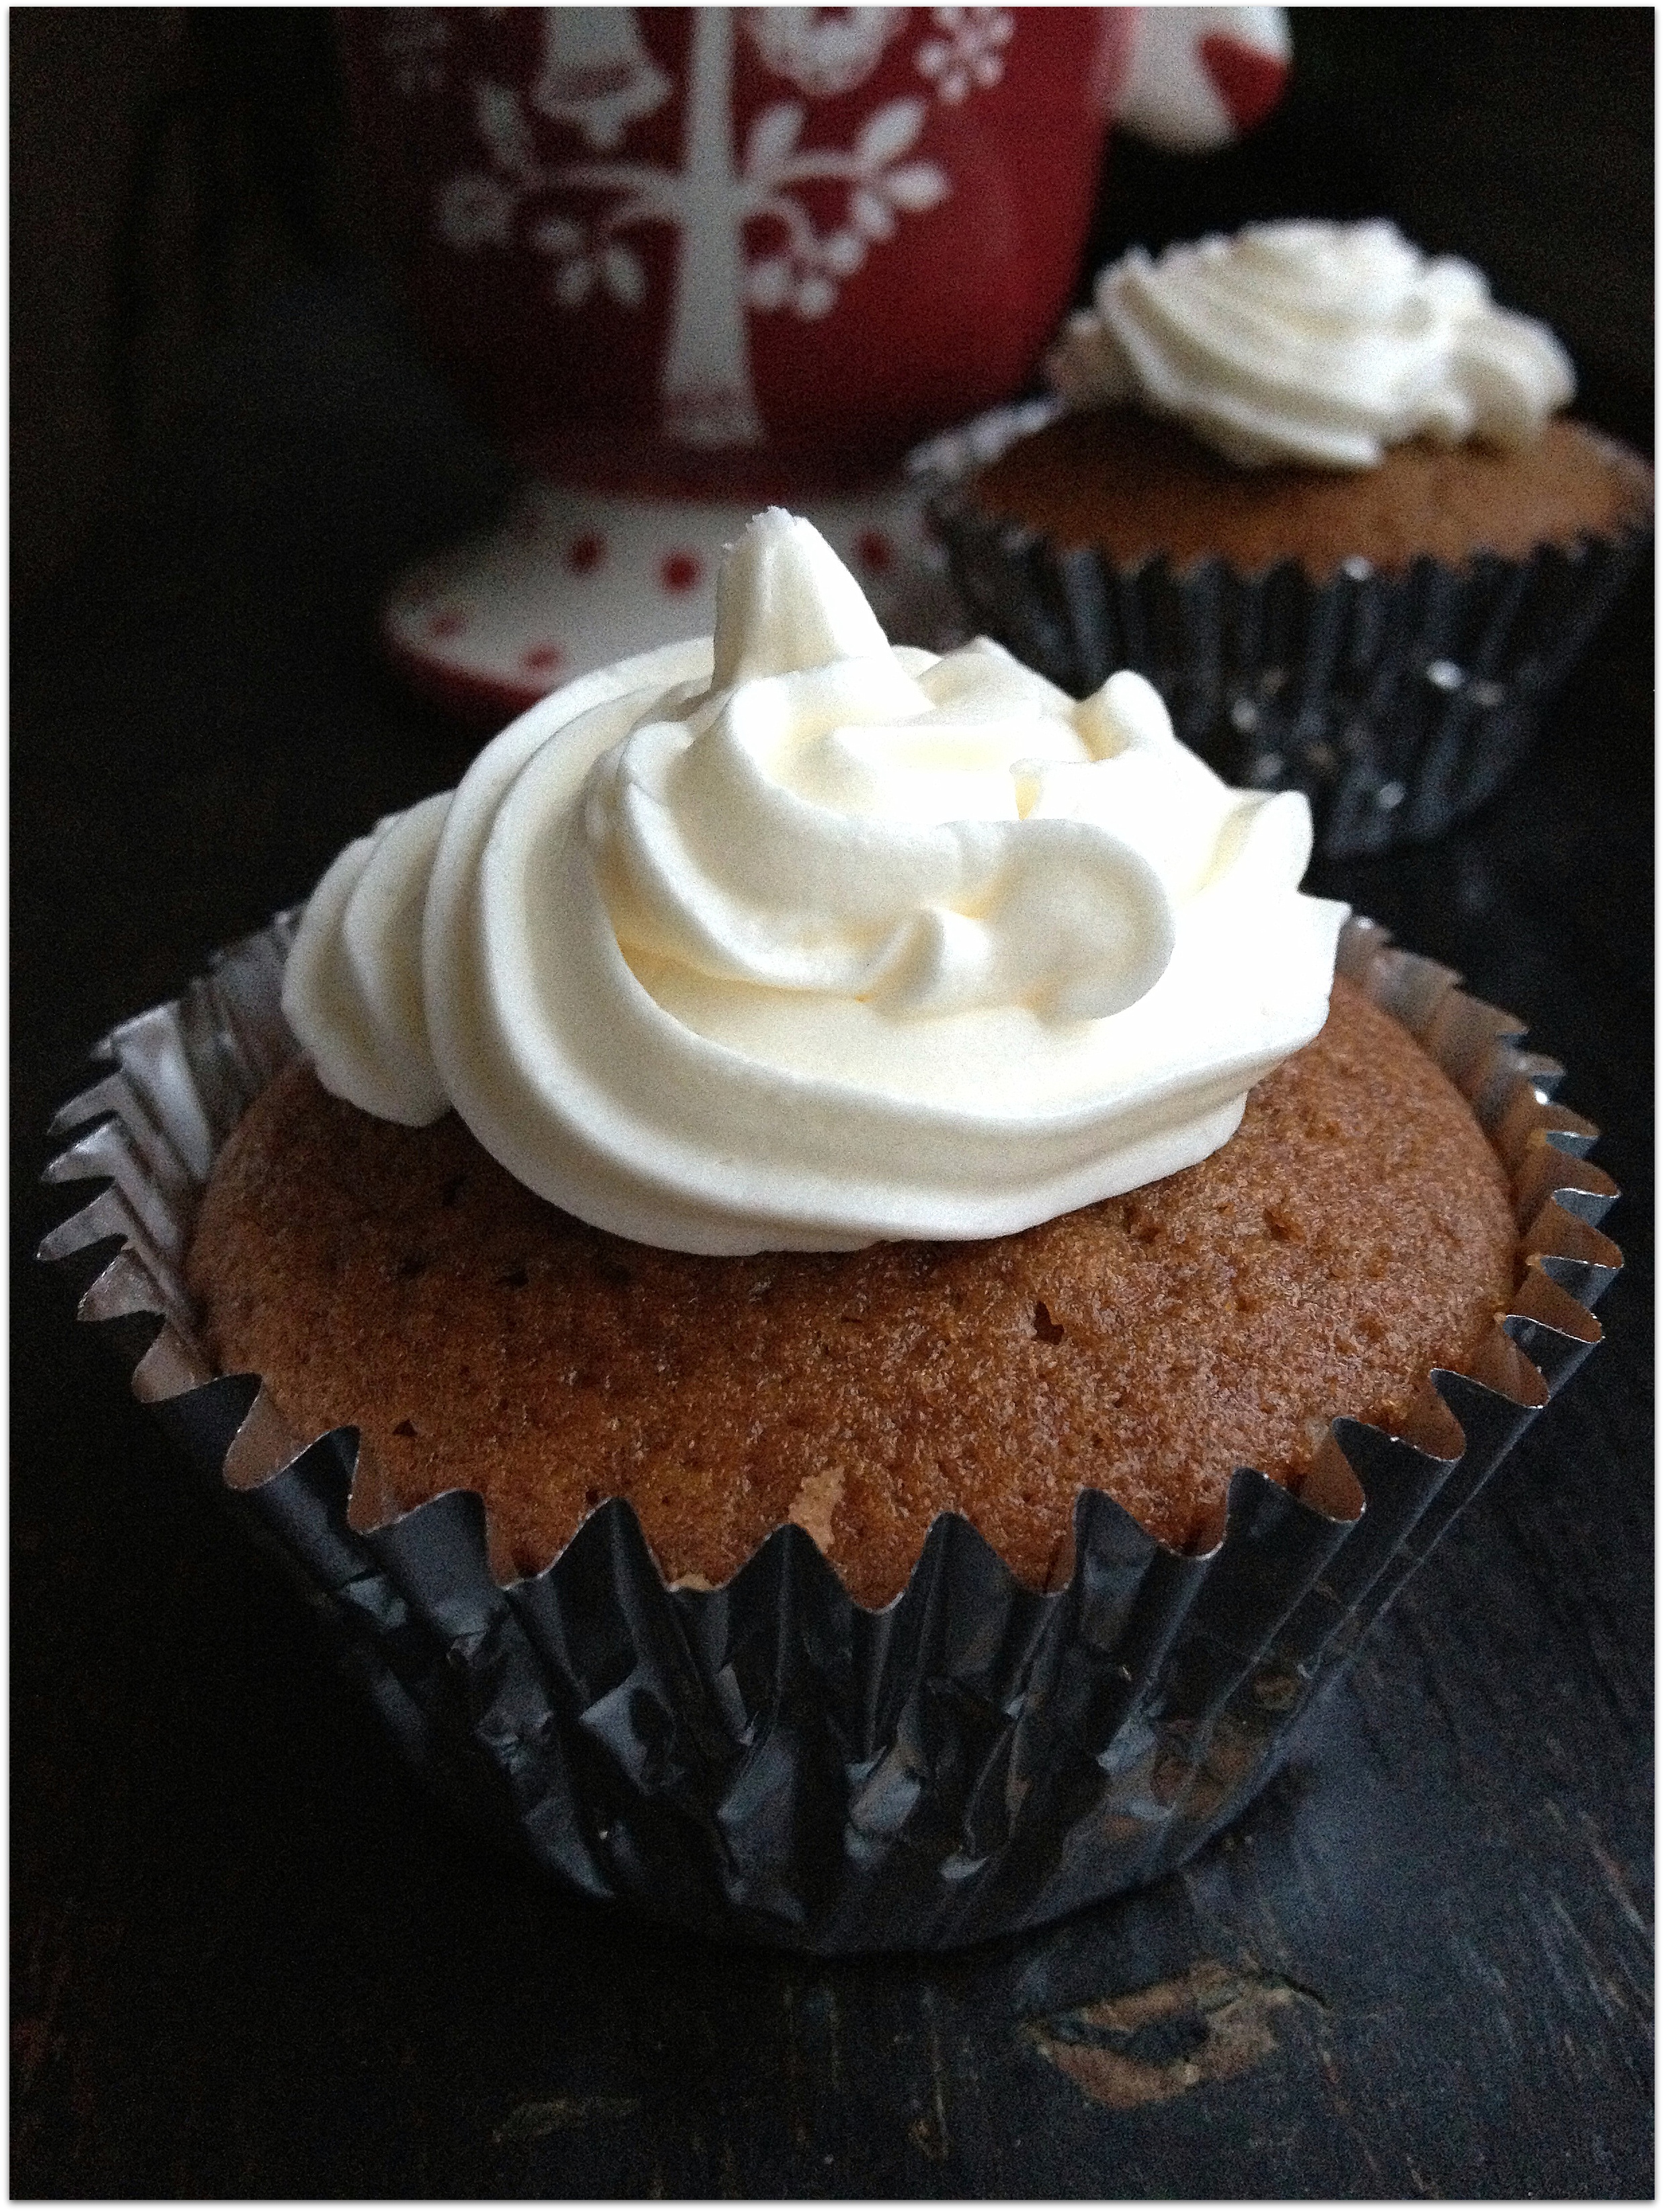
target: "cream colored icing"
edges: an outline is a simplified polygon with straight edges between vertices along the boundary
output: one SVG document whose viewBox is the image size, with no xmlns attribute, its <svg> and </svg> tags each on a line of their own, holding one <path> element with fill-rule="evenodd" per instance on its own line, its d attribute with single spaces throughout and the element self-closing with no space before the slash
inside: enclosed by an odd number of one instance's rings
<svg viewBox="0 0 1664 2212">
<path fill-rule="evenodd" d="M 854 1247 L 887 1237 L 977 1237 L 1015 1231 L 1187 1166 L 1229 1138 L 1252 1084 L 1322 1024 L 1343 908 L 1298 893 L 1312 835 L 1305 799 L 1234 792 L 1176 740 L 1158 694 L 1128 671 L 1078 704 L 985 640 L 943 656 L 888 645 L 856 583 L 812 526 L 775 509 L 755 520 L 728 557 L 719 586 L 716 635 L 629 659 L 552 694 L 485 748 L 459 785 L 346 848 L 307 907 L 284 983 L 284 1011 L 327 1088 L 385 1117 L 419 1124 L 452 1104 L 485 1147 L 527 1185 L 582 1218 L 638 1241 L 699 1253 Z"/>
<path fill-rule="evenodd" d="M 1389 447 L 1416 437 L 1514 447 L 1531 443 L 1576 389 L 1570 361 L 1546 325 L 1494 305 L 1483 275 L 1459 258 L 1424 257 L 1388 222 L 1276 222 L 1167 249 L 1156 258 L 1136 248 L 1100 274 L 1092 307 L 1071 317 L 1047 365 L 1055 388 L 1074 406 L 1130 403 L 1179 420 L 1236 465 L 1250 467 L 1286 462 L 1342 470 L 1374 467 Z"/>
</svg>

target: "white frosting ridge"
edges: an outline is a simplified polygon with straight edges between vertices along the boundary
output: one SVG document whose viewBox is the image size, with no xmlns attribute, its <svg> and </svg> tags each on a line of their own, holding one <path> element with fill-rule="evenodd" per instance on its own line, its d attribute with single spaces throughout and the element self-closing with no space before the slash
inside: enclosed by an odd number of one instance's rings
<svg viewBox="0 0 1664 2212">
<path fill-rule="evenodd" d="M 1009 1232 L 1192 1164 L 1234 1132 L 1249 1087 L 1324 1021 L 1342 908 L 1298 893 L 1312 836 L 1305 799 L 1233 792 L 1176 741 L 1158 695 L 1127 671 L 1078 705 L 985 640 L 942 657 L 887 644 L 854 580 L 810 525 L 771 509 L 734 548 L 719 587 L 717 635 L 643 655 L 568 685 L 515 722 L 478 757 L 454 793 L 428 800 L 347 849 L 313 894 L 285 979 L 283 1008 L 326 1088 L 384 1117 L 419 1124 L 453 1105 L 486 1148 L 527 1185 L 582 1218 L 637 1241 L 700 1253 L 850 1248 L 886 1237 L 976 1237 Z"/>
<path fill-rule="evenodd" d="M 452 797 L 441 793 L 379 823 L 370 836 L 350 843 L 326 873 L 308 903 L 285 969 L 283 1009 L 299 1036 L 319 1031 L 329 1060 L 327 1087 L 371 1115 L 418 1127 L 441 1115 L 449 1103 L 434 1067 L 426 1028 L 421 959 L 422 916 L 433 859 Z"/>
<path fill-rule="evenodd" d="M 1576 389 L 1570 360 L 1545 325 L 1494 305 L 1483 275 L 1463 260 L 1423 256 L 1388 222 L 1275 222 L 1167 249 L 1155 259 L 1137 248 L 1100 273 L 1091 307 L 1071 317 L 1047 364 L 1053 386 L 1074 406 L 1129 403 L 1184 422 L 1195 434 L 1242 467 L 1287 463 L 1345 470 L 1376 466 L 1389 447 L 1415 438 L 1516 447 L 1530 444 Z"/>
</svg>

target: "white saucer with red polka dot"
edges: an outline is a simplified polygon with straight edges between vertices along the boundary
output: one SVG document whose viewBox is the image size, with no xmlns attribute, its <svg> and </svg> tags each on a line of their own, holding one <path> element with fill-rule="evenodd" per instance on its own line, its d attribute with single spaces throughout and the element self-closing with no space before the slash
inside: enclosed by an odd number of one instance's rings
<svg viewBox="0 0 1664 2212">
<path fill-rule="evenodd" d="M 382 607 L 382 636 L 393 661 L 417 690 L 448 709 L 478 723 L 505 721 L 570 678 L 630 654 L 713 629 L 715 578 L 723 550 L 741 535 L 753 510 L 749 505 L 585 493 L 532 478 L 507 520 L 494 531 L 426 560 L 399 578 Z M 893 641 L 944 650 L 965 638 L 964 619 L 915 486 L 902 483 L 873 491 L 790 503 L 813 520 L 856 576 Z"/>
</svg>

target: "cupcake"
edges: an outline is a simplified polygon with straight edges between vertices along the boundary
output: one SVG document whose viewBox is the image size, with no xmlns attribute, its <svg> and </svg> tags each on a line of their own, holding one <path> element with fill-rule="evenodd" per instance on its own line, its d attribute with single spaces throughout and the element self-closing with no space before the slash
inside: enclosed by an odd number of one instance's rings
<svg viewBox="0 0 1664 2212">
<path fill-rule="evenodd" d="M 1610 1191 L 1506 1021 L 1299 884 L 1310 843 L 1302 799 L 1233 791 L 1179 746 L 1150 686 L 1123 672 L 1078 704 L 985 641 L 943 657 L 887 645 L 853 581 L 809 526 L 771 512 L 746 533 L 722 575 L 716 635 L 585 678 L 510 726 L 448 793 L 383 823 L 330 869 L 302 916 L 232 951 L 213 979 L 112 1039 L 113 1073 L 62 1118 L 107 1112 L 55 1171 L 111 1174 L 113 1187 L 48 1243 L 58 1257 L 122 1229 L 128 1243 L 84 1307 L 165 1316 L 134 1377 L 232 1504 L 291 1566 L 421 1768 L 572 1881 L 707 1928 L 830 1951 L 961 1942 L 1049 1918 L 1176 1864 L 1264 1782 L 1312 1692 L 1596 1333 L 1585 1308 L 1617 1261 L 1588 1221 Z"/>
<path fill-rule="evenodd" d="M 1334 858 L 1435 836 L 1490 796 L 1530 741 L 1541 710 L 1610 603 L 1651 526 L 1652 475 L 1636 455 L 1562 413 L 1575 391 L 1571 362 L 1545 325 L 1495 306 L 1480 273 L 1458 260 L 1424 258 L 1388 224 L 1288 222 L 1121 259 L 1100 275 L 1092 307 L 1071 317 L 1047 365 L 1059 400 L 984 418 L 922 454 L 960 588 L 978 622 L 1070 689 L 1086 690 L 1123 665 L 1142 669 L 1163 691 L 1182 738 L 1235 781 L 1305 790 L 1314 809 L 1319 850 Z"/>
</svg>

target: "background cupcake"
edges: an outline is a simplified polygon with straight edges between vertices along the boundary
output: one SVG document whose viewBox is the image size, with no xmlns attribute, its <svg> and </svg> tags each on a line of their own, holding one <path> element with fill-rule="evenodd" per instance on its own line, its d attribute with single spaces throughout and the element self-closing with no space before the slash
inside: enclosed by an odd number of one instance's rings
<svg viewBox="0 0 1664 2212">
<path fill-rule="evenodd" d="M 1633 454 L 1559 413 L 1574 392 L 1570 360 L 1545 326 L 1496 307 L 1480 273 L 1459 260 L 1425 258 L 1387 223 L 1271 223 L 1150 255 L 1137 248 L 1098 276 L 1092 306 L 1071 317 L 1047 366 L 1062 402 L 991 415 L 922 453 L 958 583 L 976 621 L 1063 681 L 1088 686 L 1116 665 L 1137 665 L 1161 688 L 1185 739 L 1238 781 L 1307 790 L 1319 821 L 1319 850 L 1333 858 L 1436 836 L 1499 787 L 1628 571 L 1651 523 L 1651 473 Z"/>
</svg>

